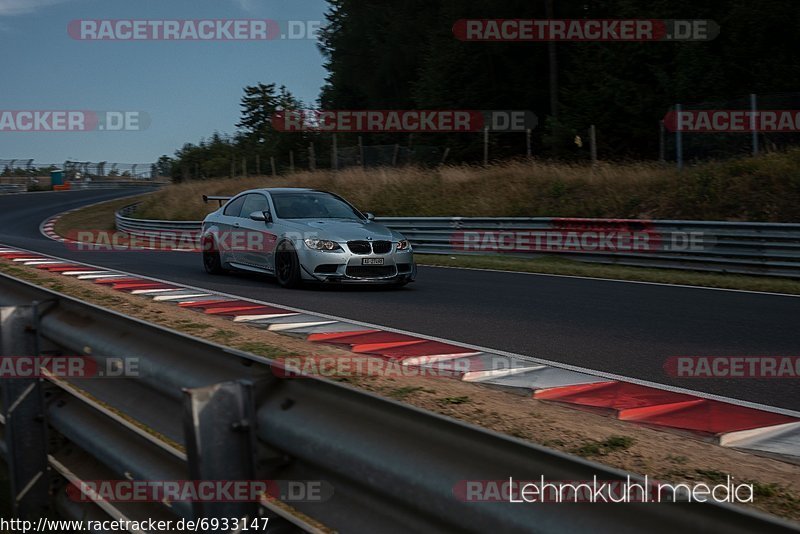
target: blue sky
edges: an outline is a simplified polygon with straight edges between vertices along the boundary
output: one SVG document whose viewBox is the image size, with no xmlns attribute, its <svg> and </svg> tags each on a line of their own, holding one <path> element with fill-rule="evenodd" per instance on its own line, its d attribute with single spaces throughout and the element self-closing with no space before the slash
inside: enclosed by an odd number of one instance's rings
<svg viewBox="0 0 800 534">
<path fill-rule="evenodd" d="M 214 132 L 233 133 L 239 118 L 239 104 L 243 87 L 259 82 L 283 84 L 308 105 L 313 105 L 326 76 L 315 40 L 226 41 L 78 41 L 67 34 L 68 22 L 77 19 L 221 19 L 323 20 L 327 4 L 321 0 L 0 0 L 0 110 L 134 110 L 147 112 L 152 122 L 146 130 L 135 132 L 0 132 L 0 159 L 33 158 L 39 163 L 67 161 L 152 162 L 163 154 L 171 154 L 186 142 L 196 143 Z"/>
</svg>

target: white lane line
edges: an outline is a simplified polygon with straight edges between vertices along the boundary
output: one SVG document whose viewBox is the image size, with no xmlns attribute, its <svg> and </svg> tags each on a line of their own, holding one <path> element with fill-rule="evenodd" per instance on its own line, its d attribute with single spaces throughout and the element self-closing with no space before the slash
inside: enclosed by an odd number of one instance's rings
<svg viewBox="0 0 800 534">
<path fill-rule="evenodd" d="M 732 398 L 714 394 L 655 382 L 583 367 L 498 349 L 485 347 L 463 342 L 450 340 L 435 336 L 413 332 L 318 312 L 314 312 L 290 306 L 262 301 L 218 291 L 213 295 L 229 298 L 233 300 L 245 300 L 266 306 L 281 308 L 303 314 L 314 315 L 321 318 L 330 319 L 335 322 L 345 322 L 376 330 L 401 334 L 471 349 L 478 352 L 484 352 L 521 359 L 531 363 L 549 366 L 559 369 L 564 369 L 603 378 L 630 383 L 676 393 L 681 393 L 697 397 L 794 417 L 800 417 L 800 411 L 777 407 L 755 402 Z M 123 271 L 116 271 L 124 275 L 169 284 L 178 284 L 185 288 L 200 292 L 209 291 L 199 287 L 148 276 L 130 273 Z M 105 267 L 85 263 L 81 265 L 105 270 Z M 50 256 L 56 259 L 63 259 L 56 256 Z M 21 252 L 32 252 L 26 249 Z M 68 263 L 73 260 L 63 260 Z"/>
</svg>

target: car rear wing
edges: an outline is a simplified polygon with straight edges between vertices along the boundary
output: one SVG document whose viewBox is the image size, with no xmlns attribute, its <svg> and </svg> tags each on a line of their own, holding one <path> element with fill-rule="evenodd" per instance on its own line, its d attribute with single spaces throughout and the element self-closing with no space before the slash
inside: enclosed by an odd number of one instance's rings
<svg viewBox="0 0 800 534">
<path fill-rule="evenodd" d="M 222 206 L 224 202 L 226 202 L 232 198 L 233 197 L 225 196 L 214 196 L 202 195 L 203 201 L 204 203 L 208 203 L 208 201 L 218 201 L 220 207 Z"/>
</svg>

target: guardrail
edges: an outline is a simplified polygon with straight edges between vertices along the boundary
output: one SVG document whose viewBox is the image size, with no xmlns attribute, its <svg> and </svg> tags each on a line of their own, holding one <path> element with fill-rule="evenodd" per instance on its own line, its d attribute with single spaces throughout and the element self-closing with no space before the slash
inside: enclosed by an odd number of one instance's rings
<svg viewBox="0 0 800 534">
<path fill-rule="evenodd" d="M 151 187 L 156 188 L 167 184 L 162 182 L 158 182 L 139 180 L 132 180 L 130 181 L 104 181 L 82 182 L 69 182 L 69 190 L 90 190 L 113 189 L 144 187 Z M 28 190 L 29 185 L 24 183 L 17 184 L 0 184 L 0 194 L 11 193 L 22 193 Z"/>
<path fill-rule="evenodd" d="M 70 188 L 74 190 L 84 190 L 107 189 L 138 187 L 160 187 L 167 184 L 162 182 L 158 182 L 143 180 L 134 180 L 124 181 L 120 180 L 108 181 L 98 181 L 84 182 L 70 181 Z"/>
<path fill-rule="evenodd" d="M 468 501 L 459 490 L 468 481 L 543 480 L 552 481 L 626 481 L 627 473 L 410 407 L 328 380 L 313 378 L 288 379 L 264 358 L 211 343 L 116 313 L 0 274 L 0 335 L 2 355 L 80 355 L 106 370 L 116 362 L 137 362 L 138 374 L 115 378 L 2 378 L 1 455 L 8 465 L 14 515 L 28 520 L 54 511 L 66 518 L 157 520 L 269 517 L 271 532 L 324 532 L 317 524 L 342 532 L 607 532 L 670 532 L 695 530 L 734 533 L 795 531 L 793 524 L 751 510 L 713 503 L 540 504 Z M 84 481 L 138 481 L 314 481 L 326 488 L 319 497 L 283 495 L 257 502 L 166 501 L 125 503 L 76 497 L 75 489 Z"/>
<path fill-rule="evenodd" d="M 555 254 L 577 260 L 596 263 L 796 278 L 800 278 L 800 224 L 665 220 L 582 219 L 538 217 L 534 218 L 402 217 L 383 217 L 375 220 L 404 234 L 418 253 L 457 255 L 463 254 L 532 257 Z M 117 229 L 134 235 L 151 236 L 166 232 L 199 232 L 201 221 L 165 221 L 136 219 L 129 216 L 136 210 L 134 205 L 120 210 L 116 216 Z M 628 239 L 619 247 L 617 240 Z"/>
<path fill-rule="evenodd" d="M 0 184 L 0 194 L 26 192 L 28 187 L 24 184 Z"/>
<path fill-rule="evenodd" d="M 138 219 L 129 216 L 136 211 L 138 203 L 124 207 L 115 213 L 115 218 L 116 228 L 120 231 L 139 236 L 156 236 L 164 232 L 176 232 L 199 233 L 201 229 L 202 221 L 170 221 L 160 220 Z"/>
</svg>

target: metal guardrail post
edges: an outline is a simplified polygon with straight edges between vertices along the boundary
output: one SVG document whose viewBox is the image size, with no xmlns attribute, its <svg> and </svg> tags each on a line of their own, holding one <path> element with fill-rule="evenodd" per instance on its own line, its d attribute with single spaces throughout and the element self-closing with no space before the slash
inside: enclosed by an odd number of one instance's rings
<svg viewBox="0 0 800 534">
<path fill-rule="evenodd" d="M 205 387 L 183 390 L 184 400 L 184 428 L 190 475 L 193 480 L 226 480 L 251 481 L 255 479 L 255 460 L 256 440 L 254 428 L 256 420 L 252 383 L 243 381 L 223 383 Z M 258 503 L 241 501 L 225 502 L 206 502 L 199 500 L 192 505 L 195 518 L 258 518 Z"/>
<path fill-rule="evenodd" d="M 50 508 L 49 487 L 49 473 L 47 457 L 47 431 L 44 419 L 43 387 L 40 378 L 11 378 L 0 379 L 2 387 L 3 414 L 5 422 L 4 434 L 6 459 L 8 465 L 13 514 L 19 518 L 34 518 L 48 513 Z M 0 306 L 0 354 L 18 357 L 37 357 L 39 353 L 37 329 L 38 311 L 35 305 Z"/>
</svg>

